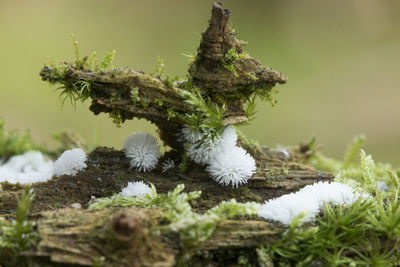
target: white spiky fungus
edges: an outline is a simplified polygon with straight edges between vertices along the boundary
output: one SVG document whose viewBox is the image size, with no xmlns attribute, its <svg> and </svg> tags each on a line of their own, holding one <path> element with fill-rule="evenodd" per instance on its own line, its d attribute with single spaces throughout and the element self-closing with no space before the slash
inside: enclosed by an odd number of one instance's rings
<svg viewBox="0 0 400 267">
<path fill-rule="evenodd" d="M 122 190 L 119 194 L 126 197 L 142 197 L 147 194 L 151 195 L 152 191 L 150 187 L 141 181 L 137 182 L 128 182 L 128 185 L 124 188 Z"/>
<path fill-rule="evenodd" d="M 202 137 L 196 139 L 200 141 L 193 142 L 189 142 L 187 150 L 188 156 L 194 161 L 199 164 L 204 165 L 209 164 L 213 159 L 217 155 L 222 153 L 226 150 L 229 150 L 236 145 L 237 139 L 236 129 L 232 126 L 227 126 L 221 136 L 217 136 L 212 139 L 210 133 L 206 131 L 204 132 Z M 185 135 L 186 140 L 196 140 L 195 138 L 191 138 Z"/>
<path fill-rule="evenodd" d="M 221 152 L 221 147 L 217 144 L 219 144 L 219 139 L 220 138 L 216 137 L 213 139 L 205 139 L 204 141 L 200 141 L 196 143 L 192 143 L 188 144 L 187 150 L 187 154 L 192 160 L 198 164 L 203 165 L 204 165 L 208 164 L 213 157 Z"/>
<path fill-rule="evenodd" d="M 233 147 L 215 156 L 206 169 L 211 176 L 214 180 L 221 184 L 228 185 L 232 185 L 232 187 L 238 187 L 240 184 L 247 183 L 247 181 L 254 173 L 256 169 L 256 164 L 254 158 L 246 152 L 243 148 L 239 147 Z"/>
<path fill-rule="evenodd" d="M 50 160 L 46 160 L 42 153 L 38 151 L 29 151 L 23 154 L 12 156 L 7 162 L 0 166 L 0 182 L 6 181 L 13 184 L 17 183 L 24 184 L 29 184 L 39 182 L 43 182 L 51 179 L 53 175 L 53 167 L 54 163 Z"/>
<path fill-rule="evenodd" d="M 204 134 L 197 130 L 193 130 L 188 127 L 189 126 L 182 127 L 181 134 L 179 134 L 179 139 L 178 141 L 184 142 L 195 143 L 199 141 L 203 138 Z"/>
<path fill-rule="evenodd" d="M 303 212 L 307 212 L 307 213 L 303 221 L 308 222 L 312 221 L 326 202 L 327 202 L 333 205 L 351 205 L 356 200 L 361 197 L 361 198 L 365 199 L 369 197 L 369 195 L 359 193 L 349 186 L 350 185 L 334 182 L 319 182 L 312 185 L 308 185 L 297 192 L 281 196 L 281 197 L 269 200 L 264 203 L 258 213 L 261 218 L 281 222 L 282 224 L 289 225 L 292 220 Z"/>
<path fill-rule="evenodd" d="M 318 214 L 319 210 L 319 204 L 316 200 L 311 197 L 301 194 L 292 193 L 290 194 L 284 195 L 278 198 L 270 200 L 263 204 L 258 212 L 259 216 L 269 220 L 278 221 L 285 225 L 289 225 L 292 220 L 303 212 L 307 212 L 304 218 L 305 221 L 312 221 L 314 217 Z"/>
<path fill-rule="evenodd" d="M 162 172 L 165 172 L 169 170 L 174 168 L 175 166 L 175 165 L 174 161 L 168 158 L 168 159 L 163 162 L 162 167 Z"/>
<path fill-rule="evenodd" d="M 57 178 L 58 177 L 62 175 L 74 175 L 79 171 L 85 169 L 87 166 L 85 162 L 87 158 L 85 153 L 82 149 L 78 148 L 74 148 L 74 149 L 64 151 L 54 164 L 54 174 Z"/>
<path fill-rule="evenodd" d="M 233 126 L 229 125 L 230 126 L 227 126 L 222 134 L 220 142 L 221 145 L 225 147 L 229 147 L 236 146 L 237 141 L 238 137 L 236 130 Z"/>
<path fill-rule="evenodd" d="M 212 137 L 211 136 L 210 132 L 205 129 L 201 129 L 201 131 L 194 131 L 187 127 L 182 129 L 182 136 L 187 145 L 187 154 L 195 163 L 202 165 L 208 165 L 206 169 L 214 180 L 221 184 L 228 185 L 232 185 L 232 187 L 236 187 L 246 182 L 252 176 L 256 169 L 255 160 L 242 148 L 237 147 L 236 145 L 238 137 L 235 128 L 232 126 L 227 126 L 221 135 Z"/>
<path fill-rule="evenodd" d="M 125 155 L 130 159 L 130 166 L 137 169 L 139 171 L 145 172 L 150 171 L 155 168 L 161 155 L 160 148 L 155 137 L 147 133 L 140 132 L 136 132 L 129 136 L 125 139 L 124 148 Z"/>
</svg>

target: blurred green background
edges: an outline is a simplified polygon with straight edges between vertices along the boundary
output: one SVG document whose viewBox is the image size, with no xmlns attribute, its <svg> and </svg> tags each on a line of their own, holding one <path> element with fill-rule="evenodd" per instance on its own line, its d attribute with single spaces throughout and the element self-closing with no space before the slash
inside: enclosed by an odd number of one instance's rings
<svg viewBox="0 0 400 267">
<path fill-rule="evenodd" d="M 400 89 L 399 85 L 400 39 L 400 1 L 350 0 L 323 1 L 317 0 L 280 0 L 250 1 L 226 0 L 224 6 L 232 10 L 233 25 L 239 38 L 248 41 L 246 51 L 267 65 L 288 75 L 290 83 L 278 87 L 282 90 L 278 97 L 279 103 L 273 108 L 261 102 L 258 106 L 258 117 L 248 126 L 242 128 L 243 132 L 263 144 L 275 147 L 278 143 L 284 145 L 295 145 L 314 136 L 324 146 L 323 153 L 332 156 L 340 156 L 354 135 L 364 133 L 367 137 L 366 151 L 373 154 L 375 160 L 392 162 L 396 166 L 400 165 Z M 98 135 L 99 144 L 121 148 L 124 138 L 133 131 L 155 132 L 155 127 L 146 121 L 136 120 L 125 123 L 121 128 L 116 128 L 107 115 L 94 116 L 88 109 L 89 103 L 79 104 L 75 108 L 67 103 L 62 110 L 55 88 L 41 81 L 38 72 L 49 57 L 55 61 L 70 60 L 74 57 L 69 34 L 73 33 L 80 42 L 81 54 L 88 54 L 95 49 L 101 57 L 114 48 L 118 52 L 113 65 L 151 72 L 155 68 L 157 54 L 165 60 L 167 74 L 185 75 L 187 67 L 187 59 L 180 54 L 194 52 L 210 15 L 212 1 L 162 0 L 148 1 L 62 0 L 56 1 L 0 0 L 0 116 L 6 120 L 6 128 L 24 130 L 29 128 L 35 140 L 52 146 L 51 133 L 69 129 L 75 131 L 89 140 Z"/>
</svg>

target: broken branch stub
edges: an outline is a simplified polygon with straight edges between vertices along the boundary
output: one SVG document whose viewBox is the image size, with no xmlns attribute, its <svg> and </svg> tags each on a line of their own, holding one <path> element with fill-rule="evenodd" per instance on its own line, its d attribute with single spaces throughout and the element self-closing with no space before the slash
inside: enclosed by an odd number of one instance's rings
<svg viewBox="0 0 400 267">
<path fill-rule="evenodd" d="M 96 115 L 102 112 L 108 113 L 118 124 L 128 119 L 143 118 L 155 124 L 159 129 L 161 139 L 168 145 L 177 149 L 182 149 L 181 145 L 176 140 L 176 133 L 186 124 L 190 124 L 188 117 L 197 116 L 197 122 L 201 125 L 203 119 L 209 117 L 199 105 L 214 107 L 208 110 L 223 110 L 222 116 L 216 116 L 219 120 L 216 124 L 223 126 L 241 123 L 248 121 L 248 115 L 244 106 L 257 96 L 270 101 L 273 87 L 276 83 L 284 84 L 287 80 L 286 76 L 263 65 L 258 61 L 243 52 L 243 47 L 246 43 L 237 39 L 234 32 L 230 26 L 230 11 L 223 8 L 221 3 L 214 3 L 208 29 L 203 33 L 196 58 L 189 68 L 189 75 L 186 79 L 178 81 L 162 75 L 162 71 L 155 75 L 146 74 L 140 71 L 125 69 L 104 69 L 98 66 L 92 67 L 92 61 L 89 57 L 77 58 L 75 62 L 66 62 L 59 66 L 44 66 L 40 74 L 42 79 L 53 84 L 61 84 L 61 95 L 73 101 L 91 99 L 90 110 Z M 200 101 L 188 101 L 188 94 L 198 99 Z M 101 66 L 108 64 L 102 63 Z"/>
</svg>

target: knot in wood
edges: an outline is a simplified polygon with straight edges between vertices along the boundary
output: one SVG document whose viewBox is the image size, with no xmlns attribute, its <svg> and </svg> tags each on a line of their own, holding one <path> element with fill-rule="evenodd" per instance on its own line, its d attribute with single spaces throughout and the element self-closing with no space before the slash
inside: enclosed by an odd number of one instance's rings
<svg viewBox="0 0 400 267">
<path fill-rule="evenodd" d="M 129 216 L 123 213 L 117 215 L 113 218 L 112 227 L 118 239 L 124 239 L 122 240 L 130 239 L 135 234 L 137 227 L 137 223 L 135 219 L 131 216 Z"/>
</svg>

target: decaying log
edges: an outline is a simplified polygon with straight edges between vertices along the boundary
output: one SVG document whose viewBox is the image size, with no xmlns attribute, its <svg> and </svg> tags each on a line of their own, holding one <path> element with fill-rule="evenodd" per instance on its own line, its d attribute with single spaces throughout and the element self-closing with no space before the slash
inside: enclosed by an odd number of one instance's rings
<svg viewBox="0 0 400 267">
<path fill-rule="evenodd" d="M 69 206 L 77 202 L 85 208 L 92 197 L 101 197 L 110 196 L 117 193 L 131 181 L 143 181 L 147 183 L 153 183 L 156 187 L 158 192 L 163 193 L 173 190 L 179 184 L 185 184 L 185 192 L 202 190 L 202 195 L 199 199 L 192 202 L 194 209 L 201 212 L 213 207 L 222 201 L 234 198 L 240 202 L 255 201 L 261 203 L 266 200 L 296 191 L 305 186 L 320 181 L 329 181 L 333 179 L 333 174 L 317 171 L 310 166 L 299 163 L 300 154 L 295 154 L 294 150 L 291 158 L 287 158 L 283 153 L 273 151 L 265 147 L 257 150 L 255 146 L 247 148 L 257 160 L 257 171 L 247 184 L 234 189 L 229 186 L 222 186 L 211 179 L 203 167 L 190 162 L 186 173 L 180 173 L 177 167 L 165 174 L 161 169 L 161 163 L 164 159 L 169 158 L 179 162 L 180 154 L 173 152 L 167 153 L 154 171 L 146 173 L 136 171 L 130 167 L 129 160 L 122 151 L 118 151 L 110 148 L 99 147 L 90 153 L 86 162 L 88 167 L 74 176 L 65 175 L 42 183 L 34 184 L 35 196 L 32 206 L 32 211 L 36 212 L 55 209 Z M 14 214 L 16 206 L 16 197 L 21 191 L 20 186 L 14 186 L 3 183 L 3 192 L 0 192 L 0 215 Z"/>
<path fill-rule="evenodd" d="M 161 267 L 174 266 L 179 258 L 182 248 L 177 234 L 172 232 L 159 231 L 163 225 L 159 211 L 155 209 L 131 208 L 108 208 L 100 210 L 91 210 L 63 209 L 56 211 L 42 212 L 37 219 L 38 230 L 41 239 L 37 246 L 32 250 L 24 253 L 25 256 L 38 263 L 45 263 L 86 266 L 92 266 L 102 258 L 103 266 L 157 266 Z M 225 250 L 256 246 L 262 243 L 270 243 L 280 238 L 284 228 L 275 223 L 255 220 L 227 220 L 220 223 L 214 233 L 206 242 L 198 244 L 195 249 L 195 253 L 211 252 L 217 250 Z"/>
</svg>

